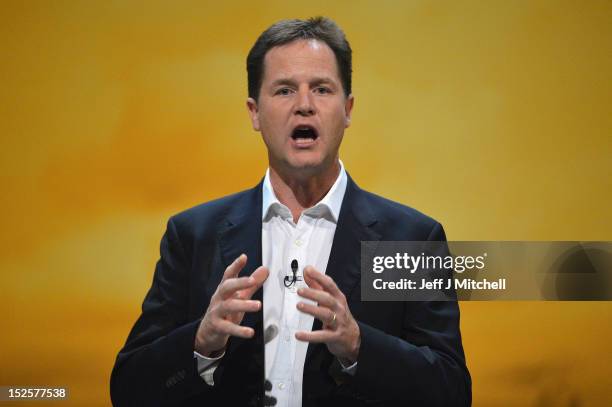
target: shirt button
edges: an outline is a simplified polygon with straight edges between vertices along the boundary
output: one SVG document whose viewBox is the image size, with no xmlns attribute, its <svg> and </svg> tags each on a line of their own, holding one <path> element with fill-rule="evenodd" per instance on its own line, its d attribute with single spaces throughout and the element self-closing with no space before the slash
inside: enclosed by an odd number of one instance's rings
<svg viewBox="0 0 612 407">
<path fill-rule="evenodd" d="M 292 337 L 288 334 L 287 333 L 284 337 L 285 341 L 289 342 L 291 338 Z"/>
<path fill-rule="evenodd" d="M 282 382 L 281 381 L 278 385 L 278 387 L 281 391 L 282 390 L 285 388 L 285 384 Z"/>
<path fill-rule="evenodd" d="M 301 246 L 303 242 L 301 241 L 303 240 L 297 239 L 295 242 L 295 246 L 296 244 L 299 248 Z"/>
</svg>

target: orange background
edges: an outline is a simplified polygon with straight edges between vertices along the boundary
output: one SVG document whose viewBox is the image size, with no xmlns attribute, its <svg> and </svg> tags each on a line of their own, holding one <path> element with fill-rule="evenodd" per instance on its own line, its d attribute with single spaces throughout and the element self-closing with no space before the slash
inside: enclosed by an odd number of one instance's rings
<svg viewBox="0 0 612 407">
<path fill-rule="evenodd" d="M 450 240 L 611 240 L 612 3 L 608 1 L 521 1 L 299 2 L 214 2 L 4 1 L 0 3 L 0 179 L 2 183 L 0 245 L 2 332 L 0 336 L 0 385 L 68 385 L 72 397 L 60 405 L 109 406 L 108 381 L 115 356 L 139 313 L 140 304 L 150 285 L 160 239 L 169 216 L 195 204 L 255 185 L 264 174 L 267 156 L 259 135 L 251 130 L 246 111 L 246 54 L 259 33 L 277 19 L 322 14 L 334 18 L 345 30 L 354 50 L 354 92 L 356 100 L 352 126 L 346 133 L 340 158 L 361 187 L 417 208 L 443 222 Z M 463 302 L 461 306 L 464 344 L 474 383 L 474 406 L 602 406 L 612 404 L 612 365 L 610 356 L 612 303 Z"/>
</svg>

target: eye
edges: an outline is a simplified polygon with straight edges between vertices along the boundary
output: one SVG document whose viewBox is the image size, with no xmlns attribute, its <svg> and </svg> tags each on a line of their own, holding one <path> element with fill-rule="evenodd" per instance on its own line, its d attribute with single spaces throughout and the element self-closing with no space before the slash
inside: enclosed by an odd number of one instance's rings
<svg viewBox="0 0 612 407">
<path fill-rule="evenodd" d="M 332 92 L 331 91 L 328 87 L 320 86 L 316 88 L 315 89 L 315 93 L 323 94 L 327 94 Z"/>
<path fill-rule="evenodd" d="M 275 94 L 276 95 L 286 96 L 290 94 L 293 91 L 289 88 L 285 87 L 286 88 L 281 88 L 276 91 Z"/>
</svg>

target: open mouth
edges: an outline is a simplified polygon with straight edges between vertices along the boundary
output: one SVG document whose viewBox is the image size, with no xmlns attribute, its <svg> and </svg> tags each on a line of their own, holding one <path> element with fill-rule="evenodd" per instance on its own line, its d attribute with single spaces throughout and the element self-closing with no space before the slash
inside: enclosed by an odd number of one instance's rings
<svg viewBox="0 0 612 407">
<path fill-rule="evenodd" d="M 313 127 L 307 126 L 297 126 L 293 131 L 291 135 L 292 139 L 297 141 L 304 140 L 316 140 L 318 137 L 317 131 Z"/>
</svg>

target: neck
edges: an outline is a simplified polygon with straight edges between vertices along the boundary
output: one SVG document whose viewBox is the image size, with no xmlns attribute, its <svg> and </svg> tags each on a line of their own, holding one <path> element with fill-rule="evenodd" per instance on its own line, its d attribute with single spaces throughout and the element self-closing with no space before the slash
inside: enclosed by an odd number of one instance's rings
<svg viewBox="0 0 612 407">
<path fill-rule="evenodd" d="M 302 178 L 286 172 L 280 171 L 274 166 L 270 165 L 270 181 L 275 194 L 279 201 L 284 205 L 288 207 L 292 214 L 294 222 L 297 222 L 303 210 L 312 207 L 324 197 L 332 187 L 338 176 L 340 171 L 340 165 L 338 160 L 336 159 L 331 167 L 320 173 Z"/>
</svg>

